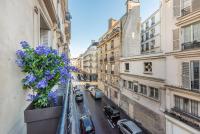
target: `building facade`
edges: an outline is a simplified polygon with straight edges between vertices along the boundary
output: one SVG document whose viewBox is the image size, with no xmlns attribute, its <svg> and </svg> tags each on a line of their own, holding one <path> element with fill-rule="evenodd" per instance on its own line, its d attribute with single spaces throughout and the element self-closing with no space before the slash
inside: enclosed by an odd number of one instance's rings
<svg viewBox="0 0 200 134">
<path fill-rule="evenodd" d="M 90 81 L 97 81 L 97 75 L 98 77 L 97 72 L 97 48 L 98 42 L 92 41 L 91 45 L 88 48 L 82 56 L 83 56 L 83 67 L 82 71 L 84 79 Z"/>
<path fill-rule="evenodd" d="M 166 110 L 165 114 L 166 120 L 166 134 L 175 134 L 179 133 L 184 134 L 196 134 L 200 133 L 200 96 L 199 92 L 200 90 L 199 81 L 200 55 L 199 51 L 200 45 L 200 0 L 162 0 L 161 17 L 162 21 L 161 25 L 162 29 L 161 34 L 161 40 L 166 49 L 166 86 L 165 84 L 166 92 Z"/>
<path fill-rule="evenodd" d="M 67 5 L 67 1 L 63 0 L 48 0 L 22 0 L 18 1 L 14 0 L 10 0 L 8 1 L 0 1 L 0 15 L 2 16 L 0 19 L 0 28 L 3 32 L 0 33 L 0 42 L 1 46 L 0 53 L 0 74 L 1 72 L 0 81 L 1 86 L 0 101 L 0 125 L 1 123 L 0 132 L 2 134 L 26 134 L 26 126 L 24 122 L 24 109 L 31 103 L 26 101 L 28 92 L 22 89 L 21 79 L 25 76 L 24 75 L 15 63 L 16 57 L 15 51 L 21 48 L 18 42 L 25 40 L 31 45 L 29 46 L 35 47 L 39 44 L 47 45 L 57 49 L 59 48 L 60 52 L 65 52 L 68 47 L 70 31 L 69 29 L 70 25 L 70 19 L 66 17 L 68 10 L 66 9 Z"/>
<path fill-rule="evenodd" d="M 124 28 L 125 33 L 122 39 L 122 50 L 127 50 L 133 52 L 127 56 L 126 51 L 123 51 L 122 56 L 120 60 L 120 74 L 121 82 L 120 86 L 121 91 L 120 98 L 120 107 L 133 119 L 139 122 L 149 131 L 154 134 L 165 134 L 165 117 L 164 113 L 165 109 L 165 87 L 164 89 L 165 81 L 165 61 L 166 61 L 162 45 L 160 39 L 160 32 L 161 28 L 160 26 L 161 22 L 160 15 L 160 9 L 155 12 L 148 18 L 144 22 L 140 23 L 140 4 L 138 0 L 137 2 L 132 10 L 134 14 L 134 21 L 130 24 L 127 23 Z M 125 32 L 130 29 L 131 26 L 133 30 L 132 39 L 126 39 L 131 37 Z M 127 45 L 131 43 L 133 45 Z"/>
<path fill-rule="evenodd" d="M 120 21 L 117 21 L 111 18 L 109 21 L 108 32 L 107 32 L 100 38 L 98 48 L 98 87 L 104 92 L 107 97 L 117 104 L 119 103 L 119 99 L 118 101 L 119 95 L 119 61 L 121 42 L 120 38 L 121 36 L 120 25 Z"/>
</svg>

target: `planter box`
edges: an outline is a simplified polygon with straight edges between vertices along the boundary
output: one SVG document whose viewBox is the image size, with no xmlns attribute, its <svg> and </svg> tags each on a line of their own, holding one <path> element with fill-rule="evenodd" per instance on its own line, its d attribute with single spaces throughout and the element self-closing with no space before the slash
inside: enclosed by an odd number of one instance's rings
<svg viewBox="0 0 200 134">
<path fill-rule="evenodd" d="M 39 109 L 33 109 L 33 107 L 31 103 L 24 112 L 24 118 L 25 122 L 27 125 L 27 134 L 56 134 L 57 129 L 58 125 L 62 110 L 62 106 L 51 107 L 47 108 Z"/>
</svg>

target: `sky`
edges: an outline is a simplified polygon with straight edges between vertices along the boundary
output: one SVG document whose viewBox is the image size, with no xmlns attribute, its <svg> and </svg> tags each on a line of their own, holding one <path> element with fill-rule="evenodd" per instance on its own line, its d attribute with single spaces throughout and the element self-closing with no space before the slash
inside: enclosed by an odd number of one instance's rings
<svg viewBox="0 0 200 134">
<path fill-rule="evenodd" d="M 73 58 L 77 57 L 85 51 L 91 43 L 91 40 L 96 40 L 97 42 L 99 38 L 107 31 L 108 25 L 108 20 L 111 18 L 118 19 L 125 14 L 126 9 L 126 5 L 125 4 L 126 0 L 69 0 L 69 10 L 72 16 L 71 32 L 71 41 L 70 48 L 71 54 Z M 149 17 L 152 13 L 158 9 L 160 5 L 160 0 L 140 0 L 141 6 L 141 16 L 142 20 L 144 20 Z"/>
</svg>

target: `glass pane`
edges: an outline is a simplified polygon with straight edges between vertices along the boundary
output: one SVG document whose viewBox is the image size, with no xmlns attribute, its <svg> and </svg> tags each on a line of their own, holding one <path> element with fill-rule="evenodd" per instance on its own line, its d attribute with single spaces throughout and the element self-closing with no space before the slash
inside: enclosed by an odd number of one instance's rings
<svg viewBox="0 0 200 134">
<path fill-rule="evenodd" d="M 191 26 L 187 26 L 189 27 L 185 27 L 184 30 L 184 43 L 191 42 Z"/>
<path fill-rule="evenodd" d="M 193 70 L 192 75 L 192 84 L 191 82 L 192 86 L 192 89 L 199 89 L 199 61 L 193 61 L 192 63 L 193 67 L 192 72 Z"/>
<path fill-rule="evenodd" d="M 194 24 L 193 27 L 193 35 L 194 41 L 196 41 L 200 42 L 200 23 L 196 23 L 198 24 Z"/>
</svg>

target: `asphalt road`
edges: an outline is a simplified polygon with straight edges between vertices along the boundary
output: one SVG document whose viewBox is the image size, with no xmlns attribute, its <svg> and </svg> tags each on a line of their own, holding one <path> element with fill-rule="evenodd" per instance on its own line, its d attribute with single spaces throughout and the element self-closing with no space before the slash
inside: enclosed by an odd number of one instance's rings
<svg viewBox="0 0 200 134">
<path fill-rule="evenodd" d="M 81 117 L 83 115 L 91 115 L 93 122 L 95 126 L 96 134 L 118 134 L 120 133 L 116 125 L 111 122 L 111 121 L 107 119 L 103 112 L 103 108 L 106 104 L 110 104 L 113 105 L 111 101 L 110 101 L 105 97 L 104 97 L 100 100 L 96 100 L 92 97 L 88 91 L 86 91 L 82 88 L 81 88 L 84 94 L 84 101 L 80 103 L 76 103 L 77 113 L 78 111 L 78 116 Z M 122 118 L 128 118 L 124 113 L 120 112 L 121 119 Z"/>
</svg>

